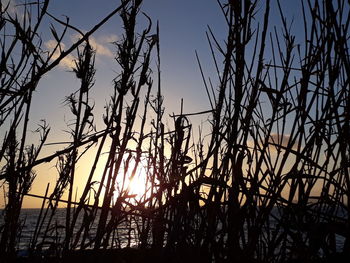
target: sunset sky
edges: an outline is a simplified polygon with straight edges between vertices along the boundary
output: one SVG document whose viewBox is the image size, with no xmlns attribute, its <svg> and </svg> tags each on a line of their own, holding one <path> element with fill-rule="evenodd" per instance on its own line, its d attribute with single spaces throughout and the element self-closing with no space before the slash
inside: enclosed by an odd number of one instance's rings
<svg viewBox="0 0 350 263">
<path fill-rule="evenodd" d="M 218 40 L 222 43 L 225 39 L 227 27 L 217 1 L 213 0 L 145 0 L 141 10 L 152 18 L 155 31 L 156 20 L 160 23 L 160 36 L 162 87 L 167 112 L 166 117 L 173 112 L 178 112 L 180 108 L 180 100 L 184 99 L 184 112 L 196 112 L 209 110 L 209 102 L 205 92 L 195 55 L 195 49 L 198 52 L 205 74 L 215 80 L 209 46 L 207 42 L 205 33 L 208 25 L 212 28 Z M 52 130 L 47 143 L 59 142 L 65 139 L 66 122 L 69 118 L 69 112 L 63 102 L 65 97 L 78 89 L 79 83 L 74 77 L 73 73 L 69 72 L 73 57 L 69 57 L 55 69 L 45 76 L 35 93 L 31 115 L 30 130 L 35 130 L 41 119 L 46 119 Z M 92 97 L 95 102 L 95 120 L 100 124 L 104 106 L 112 92 L 112 81 L 116 75 L 115 48 L 111 42 L 116 41 L 122 32 L 120 18 L 116 16 L 94 34 L 90 41 L 96 51 L 96 83 L 92 90 Z M 114 8 L 119 5 L 119 1 L 103 0 L 52 0 L 49 9 L 49 13 L 64 20 L 64 14 L 70 18 L 70 23 L 83 31 L 88 31 Z M 48 181 L 54 182 L 55 178 L 48 179 L 51 172 L 55 171 L 54 162 L 42 166 L 33 187 L 33 194 L 42 194 Z M 281 0 L 282 7 L 290 21 L 294 19 L 293 28 L 301 28 L 301 14 L 293 15 L 295 10 L 299 9 L 300 1 Z M 53 38 L 48 26 L 42 30 L 43 47 L 51 50 Z M 270 23 L 280 29 L 279 17 L 276 3 L 273 4 Z M 71 45 L 76 38 L 76 34 L 70 31 L 64 41 L 66 46 Z M 28 200 L 23 207 L 37 207 L 42 202 L 39 200 Z M 145 26 L 145 19 L 140 16 L 139 29 L 142 30 Z M 262 20 L 263 6 L 257 16 L 257 21 Z M 0 208 L 4 208 L 3 197 L 1 193 L 0 200 Z M 10 0 L 13 6 L 21 1 Z M 154 60 L 152 69 L 156 70 Z M 47 152 L 54 151 L 51 147 Z"/>
</svg>

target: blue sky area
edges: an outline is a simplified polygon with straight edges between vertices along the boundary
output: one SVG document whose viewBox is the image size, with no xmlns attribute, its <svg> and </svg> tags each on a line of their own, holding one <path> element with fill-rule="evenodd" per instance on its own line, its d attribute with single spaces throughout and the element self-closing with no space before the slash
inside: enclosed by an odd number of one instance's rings
<svg viewBox="0 0 350 263">
<path fill-rule="evenodd" d="M 141 10 L 152 18 L 155 26 L 159 20 L 160 28 L 161 62 L 162 80 L 162 87 L 166 105 L 170 112 L 178 110 L 182 98 L 184 98 L 185 111 L 207 110 L 208 102 L 202 82 L 195 56 L 195 50 L 197 50 L 204 64 L 210 65 L 209 48 L 205 33 L 207 25 L 211 25 L 222 38 L 218 38 L 224 41 L 225 24 L 218 5 L 216 1 L 195 1 L 145 0 Z M 59 17 L 64 14 L 68 16 L 72 25 L 87 31 L 109 12 L 118 5 L 118 1 L 103 0 L 98 2 L 93 0 L 81 1 L 77 0 L 73 1 L 64 0 L 60 1 L 52 1 L 50 12 Z M 117 66 L 112 56 L 98 55 L 96 61 L 97 69 L 95 91 L 98 90 L 96 101 L 103 101 L 107 99 L 112 90 L 112 81 L 116 74 Z M 49 87 L 50 92 L 43 82 L 43 89 L 37 95 L 47 97 L 43 93 L 53 94 L 57 97 L 70 94 L 68 82 L 75 82 L 73 74 L 69 75 L 62 68 L 51 73 L 48 80 L 54 87 Z M 99 30 L 93 37 L 99 39 L 118 37 L 122 33 L 119 17 L 116 16 Z M 113 53 L 115 50 L 113 45 L 105 41 L 102 44 Z M 140 16 L 139 28 L 143 29 L 145 20 Z M 53 105 L 50 103 L 51 110 Z"/>
<path fill-rule="evenodd" d="M 213 77 L 213 65 L 208 44 L 205 33 L 208 25 L 212 28 L 219 41 L 224 42 L 227 30 L 224 19 L 217 1 L 213 0 L 176 0 L 145 0 L 141 9 L 153 19 L 154 25 L 159 21 L 160 27 L 161 62 L 162 80 L 162 90 L 165 97 L 165 105 L 170 114 L 179 110 L 181 98 L 184 98 L 184 112 L 195 112 L 209 109 L 209 102 L 203 84 L 195 55 L 196 49 L 200 57 L 202 65 L 207 77 Z M 96 110 L 104 105 L 112 91 L 112 80 L 116 75 L 117 65 L 113 58 L 115 49 L 113 45 L 109 43 L 108 39 L 113 40 L 122 34 L 120 20 L 116 15 L 94 35 L 94 39 L 100 46 L 108 50 L 108 54 L 97 51 L 96 68 L 96 82 L 92 96 L 97 103 Z M 72 74 L 67 73 L 68 67 L 64 63 L 61 67 L 51 72 L 42 82 L 36 96 L 41 108 L 33 109 L 33 118 L 37 120 L 44 118 L 51 120 L 57 119 L 53 125 L 62 119 L 62 115 L 57 115 L 57 110 L 61 110 L 63 98 L 77 89 L 79 84 Z M 103 0 L 61 0 L 51 2 L 49 10 L 55 16 L 64 19 L 64 15 L 69 16 L 71 24 L 83 30 L 87 31 L 119 4 L 119 1 Z M 299 9 L 300 0 L 282 0 L 281 4 L 290 20 L 292 20 L 294 11 Z M 271 23 L 280 28 L 276 1 L 272 1 Z M 294 27 L 300 27 L 301 16 L 294 16 Z M 257 21 L 262 19 L 264 7 L 260 7 L 261 12 L 257 13 Z M 72 43 L 71 37 L 72 31 L 65 41 L 67 46 Z M 139 24 L 140 30 L 144 25 L 145 19 L 140 17 Z M 222 57 L 217 62 L 222 63 Z"/>
</svg>

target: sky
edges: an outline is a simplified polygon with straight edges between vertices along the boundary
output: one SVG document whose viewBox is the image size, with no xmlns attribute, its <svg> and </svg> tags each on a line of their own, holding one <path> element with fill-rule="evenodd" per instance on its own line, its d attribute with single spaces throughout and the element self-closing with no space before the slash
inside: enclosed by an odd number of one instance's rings
<svg viewBox="0 0 350 263">
<path fill-rule="evenodd" d="M 208 44 L 205 33 L 208 25 L 212 28 L 219 41 L 224 41 L 227 29 L 224 19 L 217 1 L 213 0 L 144 0 L 142 11 L 152 18 L 154 25 L 159 21 L 160 31 L 162 90 L 167 111 L 167 115 L 179 111 L 182 98 L 184 103 L 184 113 L 209 110 L 209 103 L 194 52 L 197 51 L 205 73 L 210 76 L 213 65 Z M 64 98 L 78 89 L 79 83 L 75 78 L 70 68 L 73 57 L 69 57 L 59 66 L 44 77 L 34 95 L 34 101 L 31 114 L 30 129 L 35 130 L 40 120 L 46 119 L 51 127 L 53 136 L 49 138 L 48 143 L 62 141 L 66 134 L 66 124 L 69 120 L 69 112 L 64 105 Z M 113 79 L 116 75 L 117 67 L 115 60 L 115 48 L 111 42 L 116 41 L 122 33 L 120 19 L 116 16 L 96 32 L 90 40 L 92 44 L 96 49 L 96 82 L 91 94 L 96 104 L 95 110 L 97 119 L 102 117 L 103 107 L 112 93 Z M 119 1 L 105 0 L 52 0 L 49 7 L 49 13 L 64 20 L 64 15 L 70 17 L 70 23 L 83 31 L 87 31 L 103 18 L 112 10 L 119 5 Z M 54 163 L 50 163 L 43 166 L 42 171 L 34 183 L 32 192 L 36 194 L 43 194 L 39 190 L 44 188 L 54 168 Z M 288 18 L 295 20 L 294 26 L 299 28 L 301 19 L 297 16 L 293 16 L 294 10 L 299 10 L 300 0 L 281 0 L 282 6 Z M 43 46 L 49 50 L 52 46 L 53 37 L 49 33 L 49 24 L 43 26 Z M 280 27 L 276 5 L 272 6 L 271 24 Z M 76 38 L 76 34 L 70 31 L 64 41 L 65 45 L 69 46 Z M 24 204 L 24 207 L 37 207 L 40 202 L 31 200 Z M 140 29 L 144 28 L 146 19 L 141 18 L 138 25 Z M 0 200 L 0 208 L 4 206 L 2 194 Z M 15 3 L 21 3 L 20 0 L 10 2 Z M 52 147 L 46 151 L 55 151 Z M 262 18 L 257 16 L 257 20 Z"/>
<path fill-rule="evenodd" d="M 155 26 L 157 20 L 160 25 L 161 68 L 162 74 L 162 86 L 164 93 L 167 106 L 176 111 L 179 107 L 181 98 L 184 98 L 184 105 L 188 107 L 188 110 L 203 110 L 207 109 L 208 100 L 205 95 L 199 71 L 195 57 L 195 50 L 198 50 L 199 54 L 208 63 L 208 57 L 201 54 L 207 54 L 209 48 L 206 41 L 205 31 L 208 24 L 216 28 L 220 28 L 224 21 L 221 15 L 219 7 L 216 1 L 204 1 L 196 0 L 192 1 L 146 0 L 143 5 L 142 10 L 152 18 Z M 103 0 L 98 2 L 98 6 L 96 6 L 96 1 L 88 0 L 81 4 L 82 1 L 53 1 L 52 9 L 56 15 L 65 14 L 71 18 L 71 23 L 80 28 L 87 30 L 92 27 L 95 23 L 116 6 L 117 1 Z M 113 60 L 114 56 L 100 55 L 97 60 L 97 66 L 96 85 L 99 92 L 103 86 L 111 86 L 111 81 L 116 74 L 112 71 L 117 69 Z M 116 17 L 98 31 L 95 37 L 97 40 L 101 39 L 116 38 L 121 34 L 120 25 L 120 19 Z M 100 41 L 102 45 L 106 46 L 113 54 L 114 47 L 105 41 Z M 139 24 L 140 28 L 143 28 L 145 20 L 141 18 Z M 100 82 L 100 79 L 107 80 L 106 83 Z M 222 29 L 222 38 L 224 36 Z M 94 10 L 93 14 L 90 10 Z"/>
<path fill-rule="evenodd" d="M 164 95 L 166 108 L 171 113 L 179 110 L 181 101 L 183 98 L 184 112 L 194 112 L 209 110 L 209 102 L 204 87 L 195 54 L 197 50 L 206 77 L 212 77 L 213 65 L 206 36 L 207 27 L 210 26 L 219 41 L 225 41 L 227 29 L 224 19 L 217 1 L 213 0 L 176 0 L 145 0 L 141 10 L 153 19 L 154 26 L 158 20 L 160 27 L 160 36 L 162 91 Z M 96 102 L 103 104 L 111 93 L 112 81 L 116 75 L 117 67 L 114 58 L 115 47 L 109 42 L 115 41 L 122 32 L 119 17 L 116 16 L 95 33 L 90 41 L 97 50 L 96 69 L 96 84 L 93 90 L 93 96 Z M 33 110 L 32 115 L 35 120 L 45 119 L 49 114 L 51 119 L 58 123 L 61 118 L 57 113 L 57 107 L 62 107 L 62 95 L 69 95 L 78 84 L 73 74 L 66 74 L 70 69 L 74 57 L 70 56 L 60 64 L 59 68 L 48 74 L 42 82 L 36 95 L 36 99 L 40 102 L 40 108 Z M 64 15 L 70 17 L 70 23 L 83 31 L 87 31 L 114 8 L 118 5 L 119 1 L 103 0 L 96 1 L 92 0 L 53 0 L 48 10 L 54 15 L 63 19 Z M 284 0 L 282 4 L 288 16 L 292 19 L 293 10 L 297 9 L 299 5 L 299 0 L 288 1 Z M 279 26 L 279 18 L 275 4 L 272 8 L 273 13 L 270 23 Z M 68 47 L 76 38 L 76 34 L 72 33 L 65 42 Z M 43 45 L 49 50 L 53 40 L 50 35 Z M 141 18 L 138 23 L 141 30 L 146 20 Z M 102 104 L 95 108 L 102 108 Z M 257 20 L 262 19 L 258 15 Z"/>
</svg>

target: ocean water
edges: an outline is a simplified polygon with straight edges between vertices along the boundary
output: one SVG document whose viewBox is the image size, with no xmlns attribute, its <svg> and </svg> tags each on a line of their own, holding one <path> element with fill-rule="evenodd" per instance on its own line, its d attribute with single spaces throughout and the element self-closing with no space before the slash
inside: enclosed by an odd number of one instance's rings
<svg viewBox="0 0 350 263">
<path fill-rule="evenodd" d="M 43 241 L 43 233 L 47 226 L 47 222 L 50 214 L 49 212 L 43 224 L 42 230 L 38 237 L 36 244 L 40 246 L 44 250 L 48 250 L 53 245 L 62 244 L 65 233 L 66 209 L 57 209 L 56 213 L 52 220 L 45 239 Z M 120 223 L 108 240 L 108 248 L 137 247 L 139 238 L 138 233 L 138 228 L 141 224 L 141 220 L 133 217 L 132 220 L 128 220 Z M 41 209 L 22 209 L 20 217 L 21 226 L 21 230 L 17 244 L 17 249 L 21 254 L 28 250 L 29 246 L 33 237 L 37 223 L 38 217 Z M 336 234 L 335 235 L 336 248 L 337 252 L 341 252 L 345 243 L 345 239 L 342 235 Z M 96 219 L 89 229 L 87 239 L 95 237 L 98 222 Z M 77 221 L 75 225 L 74 233 L 77 232 L 82 224 L 82 215 Z M 276 221 L 272 216 L 270 222 L 271 226 L 271 230 L 275 230 Z M 0 210 L 0 228 L 3 224 L 3 211 Z M 277 209 L 273 209 L 272 213 L 276 216 L 279 217 Z M 343 218 L 347 218 L 347 213 L 337 215 Z M 93 244 L 92 242 L 91 246 L 87 246 L 86 249 L 92 248 Z"/>
<path fill-rule="evenodd" d="M 43 223 L 41 231 L 38 236 L 37 243 L 43 250 L 48 249 L 54 244 L 62 244 L 65 234 L 66 208 L 59 208 L 56 212 L 52 219 L 49 227 L 47 228 L 50 215 L 50 211 L 47 215 L 46 219 Z M 37 225 L 40 209 L 22 209 L 20 216 L 20 234 L 17 241 L 17 251 L 27 251 L 31 243 Z M 113 233 L 110 238 L 108 248 L 117 247 L 119 248 L 136 246 L 138 238 L 137 233 L 137 223 L 132 219 L 130 223 L 122 222 L 120 223 Z M 98 220 L 96 220 L 89 229 L 89 233 L 87 239 L 88 244 L 89 239 L 95 236 L 97 229 Z M 83 213 L 79 213 L 82 215 L 77 220 L 74 231 L 75 234 L 82 224 Z M 4 222 L 3 210 L 0 210 L 0 226 L 2 226 Z M 48 229 L 45 239 L 43 239 L 44 233 L 46 229 Z M 93 243 L 85 248 L 89 249 L 93 247 Z"/>
</svg>

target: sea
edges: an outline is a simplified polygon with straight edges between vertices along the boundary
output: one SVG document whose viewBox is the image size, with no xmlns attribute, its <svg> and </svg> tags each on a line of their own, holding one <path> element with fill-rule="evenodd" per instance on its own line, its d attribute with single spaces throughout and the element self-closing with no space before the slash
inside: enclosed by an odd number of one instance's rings
<svg viewBox="0 0 350 263">
<path fill-rule="evenodd" d="M 110 248 L 137 247 L 139 238 L 138 233 L 138 228 L 141 222 L 134 218 L 133 220 L 127 220 L 119 224 L 118 227 L 111 236 L 107 246 Z M 23 255 L 25 256 L 28 250 L 36 228 L 38 219 L 40 213 L 40 209 L 22 209 L 20 216 L 21 227 L 20 228 L 20 234 L 17 241 L 17 250 L 19 255 Z M 62 244 L 65 233 L 66 208 L 58 208 L 51 223 L 51 227 L 46 238 L 44 243 L 41 243 L 42 250 L 49 249 L 52 244 Z M 336 234 L 335 235 L 336 248 L 337 252 L 342 252 L 344 246 L 345 240 L 344 236 Z M 89 230 L 89 235 L 94 238 L 97 228 L 97 223 L 96 221 Z M 0 233 L 4 220 L 4 211 L 0 209 Z M 82 225 L 82 218 L 78 218 L 75 231 L 78 231 L 78 227 Z M 38 237 L 37 244 L 40 244 L 43 237 L 42 232 Z M 46 228 L 47 222 L 44 222 L 42 230 Z M 92 242 L 91 246 L 87 246 L 86 249 L 91 249 L 93 245 Z"/>
<path fill-rule="evenodd" d="M 38 237 L 37 242 L 41 247 L 42 250 L 50 249 L 53 244 L 59 244 L 63 242 L 63 237 L 65 236 L 66 208 L 58 208 L 55 213 L 45 238 L 45 242 L 42 243 L 44 230 L 46 229 L 49 216 L 50 216 L 50 211 L 48 214 L 43 224 L 42 230 Z M 20 233 L 17 240 L 17 249 L 20 255 L 25 254 L 28 250 L 34 235 L 40 213 L 40 209 L 22 209 L 20 216 Z M 121 222 L 113 233 L 110 238 L 108 248 L 114 248 L 135 247 L 138 245 L 137 240 L 138 240 L 137 229 L 138 227 L 134 219 L 129 221 Z M 94 222 L 89 229 L 89 236 L 94 237 L 97 230 L 97 222 Z M 74 232 L 77 232 L 82 223 L 82 216 L 76 221 Z M 0 233 L 1 231 L 1 227 L 4 222 L 4 211 L 0 209 Z M 94 248 L 92 243 L 89 247 L 88 243 L 86 249 Z"/>
</svg>

